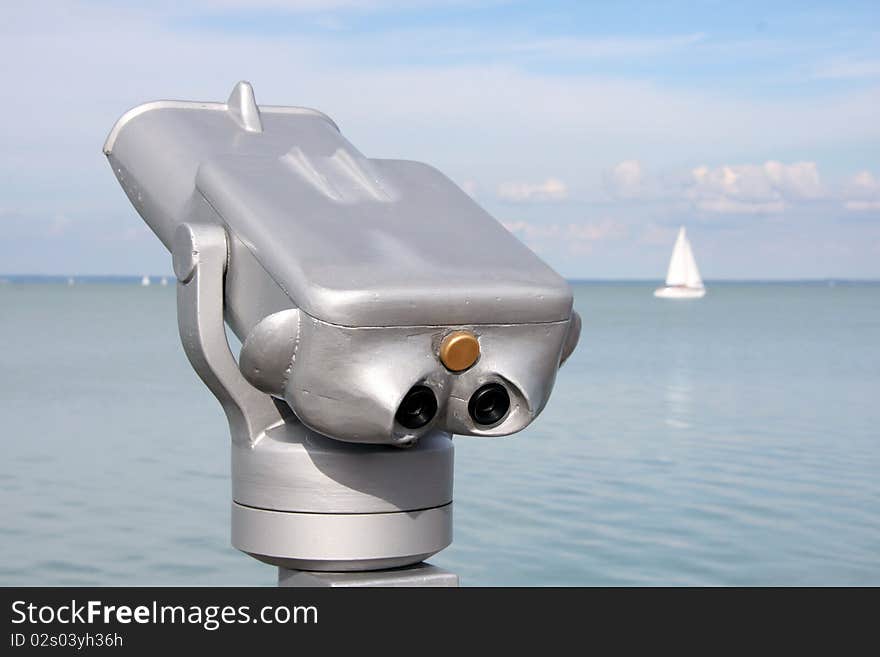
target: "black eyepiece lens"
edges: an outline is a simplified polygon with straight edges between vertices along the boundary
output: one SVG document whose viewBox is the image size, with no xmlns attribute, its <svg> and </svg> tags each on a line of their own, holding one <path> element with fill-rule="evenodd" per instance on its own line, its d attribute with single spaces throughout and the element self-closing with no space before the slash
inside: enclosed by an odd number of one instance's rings
<svg viewBox="0 0 880 657">
<path fill-rule="evenodd" d="M 491 425 L 495 424 L 505 417 L 510 407 L 510 399 L 507 390 L 501 385 L 497 383 L 492 383 L 480 387 L 472 396 L 468 405 L 469 413 L 474 422 L 480 425 Z"/>
<path fill-rule="evenodd" d="M 400 404 L 395 417 L 398 423 L 408 429 L 417 429 L 423 427 L 431 421 L 437 412 L 438 406 L 436 397 L 431 389 L 422 385 L 417 385 L 410 389 Z"/>
</svg>

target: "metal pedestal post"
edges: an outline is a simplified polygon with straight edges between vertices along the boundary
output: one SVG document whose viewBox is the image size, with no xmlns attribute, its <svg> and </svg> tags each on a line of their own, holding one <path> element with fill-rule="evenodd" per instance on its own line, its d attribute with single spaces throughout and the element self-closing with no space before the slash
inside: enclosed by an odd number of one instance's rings
<svg viewBox="0 0 880 657">
<path fill-rule="evenodd" d="M 386 570 L 354 572 L 325 572 L 292 570 L 281 567 L 278 568 L 278 587 L 459 587 L 458 575 L 425 562 L 421 563 L 406 567 Z"/>
</svg>

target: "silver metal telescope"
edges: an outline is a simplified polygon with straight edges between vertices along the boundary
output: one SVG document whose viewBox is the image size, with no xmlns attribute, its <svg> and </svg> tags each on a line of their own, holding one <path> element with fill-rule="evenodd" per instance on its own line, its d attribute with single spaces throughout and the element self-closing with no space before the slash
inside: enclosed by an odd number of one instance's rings
<svg viewBox="0 0 880 657">
<path fill-rule="evenodd" d="M 418 162 L 365 158 L 342 135 L 331 119 L 317 111 L 299 107 L 257 106 L 250 84 L 239 82 L 226 103 L 159 101 L 139 106 L 122 115 L 109 134 L 103 150 L 131 203 L 171 253 L 178 284 L 178 320 L 183 346 L 192 365 L 226 411 L 232 438 L 232 544 L 260 560 L 286 568 L 311 571 L 379 570 L 417 563 L 447 546 L 452 540 L 453 435 L 503 436 L 525 429 L 545 407 L 559 367 L 576 346 L 581 327 L 568 284 L 439 171 Z M 237 362 L 227 343 L 224 320 L 244 344 Z"/>
</svg>

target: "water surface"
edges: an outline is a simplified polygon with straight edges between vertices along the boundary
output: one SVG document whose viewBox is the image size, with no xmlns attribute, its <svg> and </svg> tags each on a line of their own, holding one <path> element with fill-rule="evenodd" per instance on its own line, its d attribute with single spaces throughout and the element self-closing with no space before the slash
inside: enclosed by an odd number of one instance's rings
<svg viewBox="0 0 880 657">
<path fill-rule="evenodd" d="M 649 284 L 577 284 L 575 302 L 585 322 L 581 346 L 560 373 L 552 399 L 539 420 L 515 438 L 456 438 L 455 542 L 431 561 L 459 573 L 465 585 L 768 584 L 880 584 L 880 285 L 718 284 L 700 302 L 653 300 Z M 176 331 L 174 287 L 87 283 L 72 286 L 34 282 L 0 284 L 0 436 L 0 584 L 272 585 L 275 571 L 231 549 L 228 537 L 228 436 L 222 411 L 185 360 Z"/>
</svg>

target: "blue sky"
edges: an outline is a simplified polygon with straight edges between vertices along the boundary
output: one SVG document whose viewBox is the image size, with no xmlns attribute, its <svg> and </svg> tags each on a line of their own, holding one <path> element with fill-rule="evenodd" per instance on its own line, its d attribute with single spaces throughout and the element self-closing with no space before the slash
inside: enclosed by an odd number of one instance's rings
<svg viewBox="0 0 880 657">
<path fill-rule="evenodd" d="M 281 0 L 122 3 L 36 0 L 5 7 L 0 33 L 0 56 L 6 64 L 0 94 L 0 273 L 131 274 L 170 272 L 170 258 L 125 200 L 100 151 L 113 121 L 132 105 L 159 98 L 223 100 L 237 79 L 251 80 L 260 103 L 314 106 L 330 114 L 365 155 L 423 160 L 442 169 L 526 243 L 567 276 L 589 278 L 662 278 L 678 225 L 686 224 L 705 278 L 880 278 L 880 9 L 878 3 L 728 3 L 444 2 Z"/>
</svg>

